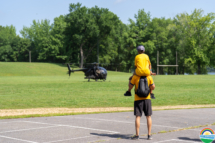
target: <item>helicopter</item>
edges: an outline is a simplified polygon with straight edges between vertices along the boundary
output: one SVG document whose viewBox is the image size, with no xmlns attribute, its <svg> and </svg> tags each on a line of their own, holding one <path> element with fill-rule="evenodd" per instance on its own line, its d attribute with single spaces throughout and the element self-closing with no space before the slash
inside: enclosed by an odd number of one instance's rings
<svg viewBox="0 0 215 143">
<path fill-rule="evenodd" d="M 83 71 L 84 72 L 86 77 L 84 78 L 89 80 L 88 81 L 89 83 L 90 79 L 95 79 L 93 80 L 98 81 L 98 79 L 105 81 L 107 76 L 107 70 L 105 68 L 101 67 L 98 66 L 98 63 L 92 63 L 90 67 L 88 68 L 84 68 L 75 70 L 71 70 L 70 66 L 71 65 L 67 64 L 68 69 L 68 73 L 70 77 L 71 72 L 79 71 Z"/>
</svg>

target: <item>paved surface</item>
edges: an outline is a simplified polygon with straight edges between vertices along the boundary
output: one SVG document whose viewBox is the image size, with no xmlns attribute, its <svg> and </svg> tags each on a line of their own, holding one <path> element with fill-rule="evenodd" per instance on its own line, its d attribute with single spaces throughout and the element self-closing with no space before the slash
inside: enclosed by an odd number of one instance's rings
<svg viewBox="0 0 215 143">
<path fill-rule="evenodd" d="M 145 116 L 141 118 L 140 137 L 139 141 L 133 141 L 129 138 L 135 133 L 134 120 L 133 112 L 111 113 L 81 115 L 64 116 L 50 117 L 31 118 L 19 119 L 12 119 L 0 120 L 0 143 L 72 143 L 93 142 L 97 143 L 101 142 L 120 143 L 140 142 L 157 143 L 187 143 L 202 142 L 199 138 L 200 131 L 206 127 L 204 127 L 176 132 L 158 133 L 159 131 L 163 132 L 183 128 L 202 125 L 211 124 L 215 122 L 215 108 L 205 108 L 201 109 L 172 110 L 157 111 L 153 111 L 152 119 L 153 123 L 152 128 L 152 133 L 157 133 L 153 135 L 153 140 L 148 141 L 146 136 L 143 135 L 147 133 L 147 128 Z M 208 127 L 215 131 L 215 126 Z"/>
</svg>

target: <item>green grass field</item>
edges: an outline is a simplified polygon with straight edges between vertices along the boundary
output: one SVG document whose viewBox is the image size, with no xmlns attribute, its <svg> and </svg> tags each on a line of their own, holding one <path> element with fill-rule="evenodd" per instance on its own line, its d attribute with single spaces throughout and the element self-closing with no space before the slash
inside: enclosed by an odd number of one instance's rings
<svg viewBox="0 0 215 143">
<path fill-rule="evenodd" d="M 100 81 L 96 82 L 94 81 L 88 82 L 84 77 L 84 73 L 80 72 L 72 73 L 70 79 L 67 73 L 67 67 L 59 64 L 39 63 L 5 63 L 0 62 L 0 109 L 22 109 L 29 108 L 52 107 L 70 107 L 74 108 L 95 107 L 133 107 L 134 93 L 132 91 L 132 97 L 124 97 L 123 94 L 127 89 L 128 79 L 131 74 L 127 73 L 108 71 L 108 76 L 105 82 Z M 170 75 L 162 75 L 157 76 L 152 76 L 156 85 L 155 94 L 156 99 L 152 101 L 153 106 L 180 105 L 215 104 L 215 75 L 180 75 L 176 76 Z"/>
</svg>

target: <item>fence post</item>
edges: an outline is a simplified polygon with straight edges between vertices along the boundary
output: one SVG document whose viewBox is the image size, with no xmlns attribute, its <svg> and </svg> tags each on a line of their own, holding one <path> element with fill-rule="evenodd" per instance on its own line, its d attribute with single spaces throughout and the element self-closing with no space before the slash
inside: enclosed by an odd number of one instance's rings
<svg viewBox="0 0 215 143">
<path fill-rule="evenodd" d="M 159 63 L 159 51 L 157 51 L 157 75 L 159 75 L 159 65 L 158 67 Z"/>
</svg>

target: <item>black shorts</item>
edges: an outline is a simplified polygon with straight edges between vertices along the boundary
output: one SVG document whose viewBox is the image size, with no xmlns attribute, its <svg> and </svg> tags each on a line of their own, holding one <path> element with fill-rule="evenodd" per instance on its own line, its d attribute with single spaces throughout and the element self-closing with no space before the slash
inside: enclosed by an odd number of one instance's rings
<svg viewBox="0 0 215 143">
<path fill-rule="evenodd" d="M 152 114 L 151 100 L 149 99 L 145 99 L 147 100 L 142 100 L 134 101 L 134 115 L 137 116 L 142 116 L 142 112 L 144 111 L 145 116 L 151 116 Z"/>
</svg>

